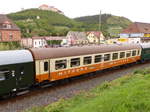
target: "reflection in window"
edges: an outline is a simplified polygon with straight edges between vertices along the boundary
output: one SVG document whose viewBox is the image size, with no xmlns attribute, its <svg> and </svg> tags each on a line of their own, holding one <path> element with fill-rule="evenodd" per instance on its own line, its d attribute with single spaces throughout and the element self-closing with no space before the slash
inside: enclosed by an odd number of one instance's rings
<svg viewBox="0 0 150 112">
<path fill-rule="evenodd" d="M 126 57 L 130 57 L 131 55 L 131 51 L 127 51 L 126 56 Z"/>
<path fill-rule="evenodd" d="M 125 52 L 120 52 L 120 58 L 125 58 Z"/>
<path fill-rule="evenodd" d="M 80 58 L 74 58 L 72 59 L 71 60 L 71 67 L 80 66 Z"/>
<path fill-rule="evenodd" d="M 104 61 L 109 61 L 110 59 L 110 54 L 104 54 Z"/>
<path fill-rule="evenodd" d="M 5 80 L 9 78 L 9 71 L 5 69 L 4 70 L 0 70 L 0 81 L 1 81 Z"/>
<path fill-rule="evenodd" d="M 86 57 L 85 56 L 83 62 L 84 60 L 84 65 L 89 64 L 91 64 L 92 60 L 92 57 L 90 56 Z"/>
<path fill-rule="evenodd" d="M 118 59 L 118 53 L 113 53 L 113 57 L 112 58 L 113 60 Z"/>
<path fill-rule="evenodd" d="M 132 52 L 132 56 L 135 56 L 136 54 L 136 50 L 133 50 Z"/>
<path fill-rule="evenodd" d="M 102 55 L 96 55 L 95 58 L 95 63 L 101 62 L 102 60 Z"/>
<path fill-rule="evenodd" d="M 61 69 L 65 69 L 67 66 L 67 60 L 59 60 L 55 61 L 55 69 L 57 70 Z"/>
</svg>

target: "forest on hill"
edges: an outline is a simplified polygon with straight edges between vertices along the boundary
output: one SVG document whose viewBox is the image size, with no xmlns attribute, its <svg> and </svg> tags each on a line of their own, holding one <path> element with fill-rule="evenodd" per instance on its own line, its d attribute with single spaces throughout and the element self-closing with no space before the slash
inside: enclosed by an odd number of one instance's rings
<svg viewBox="0 0 150 112">
<path fill-rule="evenodd" d="M 117 34 L 119 34 L 122 30 L 123 29 L 127 27 L 133 22 L 127 18 L 118 16 L 116 16 L 109 14 L 102 14 L 101 17 L 101 22 L 102 26 L 101 27 L 102 31 L 106 34 L 104 35 L 113 36 L 117 36 Z M 82 22 L 89 25 L 95 27 L 93 26 L 98 26 L 99 24 L 99 15 L 95 15 L 91 16 L 88 16 L 80 17 L 73 19 L 79 22 Z"/>
<path fill-rule="evenodd" d="M 14 13 L 8 14 L 7 16 L 11 19 L 20 27 L 22 35 L 22 37 L 42 36 L 65 36 L 68 32 L 69 31 L 94 31 L 99 30 L 99 17 L 98 15 L 82 17 L 78 18 L 72 19 L 64 15 L 56 13 L 56 12 L 42 10 L 36 9 L 28 9 L 26 10 Z M 105 36 L 110 36 L 111 34 L 115 34 L 119 33 L 122 29 L 126 27 L 130 24 L 132 23 L 129 19 L 122 17 L 115 16 L 108 14 L 103 14 L 102 17 L 102 22 L 101 29 Z"/>
</svg>

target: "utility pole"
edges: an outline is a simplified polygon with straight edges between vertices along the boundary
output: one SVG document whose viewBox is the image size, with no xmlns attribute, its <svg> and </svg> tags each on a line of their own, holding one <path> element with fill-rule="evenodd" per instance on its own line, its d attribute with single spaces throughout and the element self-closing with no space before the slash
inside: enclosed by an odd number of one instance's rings
<svg viewBox="0 0 150 112">
<path fill-rule="evenodd" d="M 99 20 L 99 35 L 101 31 L 101 11 L 100 9 Z M 100 44 L 100 34 L 98 40 L 99 40 L 98 44 Z"/>
</svg>

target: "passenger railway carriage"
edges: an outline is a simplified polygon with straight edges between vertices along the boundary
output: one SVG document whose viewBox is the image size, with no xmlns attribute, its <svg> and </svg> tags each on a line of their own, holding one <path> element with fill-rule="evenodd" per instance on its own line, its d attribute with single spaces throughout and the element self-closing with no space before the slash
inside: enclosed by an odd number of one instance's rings
<svg viewBox="0 0 150 112">
<path fill-rule="evenodd" d="M 0 54 L 0 96 L 6 93 L 10 93 L 22 90 L 28 87 L 29 87 L 34 84 L 34 70 L 32 54 L 27 50 L 16 50 L 14 51 L 1 51 Z"/>
<path fill-rule="evenodd" d="M 46 81 L 46 82 L 50 82 L 77 76 L 86 74 L 92 72 L 109 68 L 139 61 L 146 61 L 150 60 L 150 45 L 148 44 L 139 45 L 139 44 L 118 44 L 113 45 L 103 45 L 91 46 L 81 47 L 59 48 L 44 48 L 24 50 L 4 51 L 0 51 L 0 96 L 7 95 L 5 94 L 10 94 L 27 89 L 37 84 L 40 84 Z"/>
<path fill-rule="evenodd" d="M 141 49 L 141 45 L 133 45 L 135 44 L 129 46 L 128 44 L 126 45 L 121 44 L 119 45 L 115 44 L 117 45 L 106 45 L 92 46 L 82 47 L 62 48 L 47 48 L 35 49 L 31 49 L 35 62 L 36 79 L 38 82 L 49 81 L 54 81 L 62 79 L 76 76 L 84 74 L 91 72 L 108 68 L 121 65 L 135 62 L 139 60 L 140 60 Z"/>
</svg>

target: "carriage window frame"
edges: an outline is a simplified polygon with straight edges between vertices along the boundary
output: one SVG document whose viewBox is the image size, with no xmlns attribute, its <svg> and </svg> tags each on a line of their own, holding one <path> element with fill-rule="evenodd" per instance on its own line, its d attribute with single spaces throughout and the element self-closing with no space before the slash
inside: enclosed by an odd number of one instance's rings
<svg viewBox="0 0 150 112">
<path fill-rule="evenodd" d="M 47 72 L 49 68 L 48 67 L 48 62 L 46 60 L 44 63 L 44 72 Z"/>
<path fill-rule="evenodd" d="M 95 55 L 94 60 L 95 64 L 96 63 L 102 62 L 102 55 Z"/>
<path fill-rule="evenodd" d="M 86 65 L 93 63 L 92 62 L 92 56 L 85 56 L 87 57 L 83 57 L 83 64 Z"/>
<path fill-rule="evenodd" d="M 137 52 L 137 50 L 132 50 L 132 56 L 136 56 Z"/>
<path fill-rule="evenodd" d="M 137 54 L 139 57 L 140 53 L 140 49 L 137 50 Z"/>
<path fill-rule="evenodd" d="M 133 52 L 130 51 L 126 51 L 126 56 L 127 58 L 131 57 L 131 53 Z"/>
<path fill-rule="evenodd" d="M 55 60 L 55 70 L 60 70 L 68 68 L 67 67 L 67 59 L 63 59 L 61 60 Z M 61 64 L 61 66 L 58 65 Z M 63 63 L 63 67 L 62 65 Z"/>
<path fill-rule="evenodd" d="M 118 59 L 119 55 L 118 52 L 116 52 L 112 54 L 112 60 L 114 60 Z M 116 56 L 116 54 L 117 54 L 117 55 Z"/>
<path fill-rule="evenodd" d="M 111 57 L 111 54 L 104 54 L 104 61 L 110 61 Z M 107 57 L 106 58 L 106 56 L 107 56 Z"/>
<path fill-rule="evenodd" d="M 75 67 L 80 66 L 80 58 L 71 58 L 70 61 L 70 67 Z"/>
<path fill-rule="evenodd" d="M 120 51 L 120 56 L 119 57 L 120 59 L 125 58 L 126 53 L 122 51 L 121 53 Z"/>
</svg>

